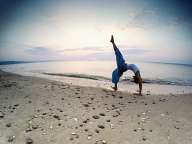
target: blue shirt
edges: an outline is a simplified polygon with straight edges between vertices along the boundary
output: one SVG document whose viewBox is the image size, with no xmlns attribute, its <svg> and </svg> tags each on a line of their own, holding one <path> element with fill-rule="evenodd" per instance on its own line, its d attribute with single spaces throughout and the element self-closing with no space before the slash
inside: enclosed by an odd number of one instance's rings
<svg viewBox="0 0 192 144">
<path fill-rule="evenodd" d="M 135 64 L 126 64 L 127 66 L 127 70 L 130 70 L 134 72 L 135 73 L 140 70 L 139 69 Z"/>
<path fill-rule="evenodd" d="M 112 82 L 117 84 L 118 83 L 120 78 L 122 74 L 118 68 L 117 68 L 113 71 L 112 76 Z M 126 70 L 124 71 L 130 70 L 134 72 L 135 73 L 140 70 L 139 69 L 135 64 L 126 64 Z"/>
</svg>

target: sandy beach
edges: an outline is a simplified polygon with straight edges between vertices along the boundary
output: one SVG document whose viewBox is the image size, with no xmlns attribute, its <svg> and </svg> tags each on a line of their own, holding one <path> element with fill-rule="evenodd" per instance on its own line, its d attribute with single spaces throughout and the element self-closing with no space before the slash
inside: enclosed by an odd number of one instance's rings
<svg viewBox="0 0 192 144">
<path fill-rule="evenodd" d="M 146 94 L 141 97 L 131 93 L 115 92 L 106 89 L 87 87 L 81 87 L 41 78 L 22 76 L 0 71 L 0 144 L 25 144 L 83 144 L 155 144 L 191 144 L 192 138 L 192 94 L 185 94 L 181 95 L 177 94 L 161 95 L 154 95 Z"/>
</svg>

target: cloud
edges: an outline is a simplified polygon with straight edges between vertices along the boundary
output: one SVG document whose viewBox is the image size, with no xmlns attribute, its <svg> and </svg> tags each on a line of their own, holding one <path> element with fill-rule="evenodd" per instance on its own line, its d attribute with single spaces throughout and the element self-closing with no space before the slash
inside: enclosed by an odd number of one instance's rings
<svg viewBox="0 0 192 144">
<path fill-rule="evenodd" d="M 60 54 L 60 53 L 56 51 L 51 49 L 52 48 L 42 47 L 31 47 L 33 48 L 29 48 L 25 49 L 26 56 L 27 54 L 29 58 L 29 59 L 38 60 L 55 60 L 60 59 L 62 58 L 62 54 Z"/>
<path fill-rule="evenodd" d="M 34 48 L 29 48 L 25 51 L 27 55 L 29 55 L 30 58 L 38 60 L 113 60 L 115 56 L 114 57 L 114 53 L 113 49 L 107 49 L 99 47 L 100 48 L 94 47 L 89 47 L 79 48 L 59 50 L 54 50 L 50 48 L 42 47 L 32 47 Z M 125 57 L 131 57 L 129 56 L 134 55 L 138 56 L 148 52 L 147 50 L 139 48 L 126 48 L 129 46 L 122 46 L 120 50 L 122 50 L 121 51 Z"/>
<path fill-rule="evenodd" d="M 162 14 L 165 13 L 160 10 L 162 9 L 154 8 L 152 9 L 143 9 L 139 11 L 130 13 L 127 21 L 122 27 L 121 25 L 121 30 L 134 29 L 132 28 L 141 29 L 145 29 L 158 28 L 158 29 L 162 27 L 173 26 L 181 26 L 185 24 L 186 25 L 190 25 L 191 23 L 189 19 L 189 18 L 184 17 L 180 15 L 174 15 Z"/>
<path fill-rule="evenodd" d="M 154 19 L 158 20 L 159 18 L 158 13 L 157 15 L 156 9 L 143 9 L 141 10 L 140 10 L 136 12 L 131 12 L 128 14 L 128 18 L 127 22 L 123 27 L 122 25 L 122 30 L 125 30 L 130 28 L 134 28 L 145 29 L 150 26 L 153 25 L 152 20 Z"/>
<path fill-rule="evenodd" d="M 35 48 L 30 48 L 26 50 L 27 53 L 33 55 L 40 55 L 44 54 L 49 55 L 47 54 L 52 54 L 52 53 L 48 48 L 42 47 L 33 47 Z"/>
<path fill-rule="evenodd" d="M 25 49 L 26 56 L 27 55 L 28 55 L 30 59 L 41 60 L 88 60 L 90 59 L 89 56 L 90 55 L 94 53 L 97 53 L 105 50 L 103 48 L 91 47 L 73 48 L 71 49 L 55 50 L 52 48 L 42 47 L 42 46 L 40 47 L 33 47 Z"/>
<path fill-rule="evenodd" d="M 121 47 L 121 49 L 120 50 L 125 59 L 133 58 L 137 58 L 141 57 L 146 53 L 151 51 L 140 48 L 129 48 Z M 85 57 L 87 57 L 87 60 L 114 60 L 115 58 L 115 54 L 113 50 L 109 50 L 111 51 L 98 52 L 91 54 L 89 54 Z"/>
<path fill-rule="evenodd" d="M 138 48 L 130 48 L 126 50 L 123 50 L 123 52 L 125 52 L 131 55 L 136 55 L 134 54 L 138 55 L 143 54 L 147 52 L 149 52 L 149 50 L 142 49 Z"/>
<path fill-rule="evenodd" d="M 120 51 L 124 52 L 122 53 L 127 53 L 131 55 L 138 54 L 143 54 L 151 51 L 145 48 L 140 48 L 139 46 L 129 45 L 120 45 L 118 46 L 120 49 Z"/>
<path fill-rule="evenodd" d="M 95 51 L 101 51 L 105 48 L 99 47 L 82 47 L 80 48 L 73 48 L 61 50 L 57 51 L 60 52 L 67 52 L 80 51 L 84 51 L 88 50 Z"/>
<path fill-rule="evenodd" d="M 27 44 L 23 44 L 12 42 L 1 42 L 0 45 L 0 60 L 112 60 L 115 58 L 113 49 L 111 46 L 101 47 L 78 47 L 70 49 L 68 48 L 64 48 L 61 50 L 59 50 L 53 47 L 39 46 L 32 46 Z M 124 56 L 130 58 L 128 57 L 134 56 L 132 57 L 140 56 L 150 51 L 143 48 L 139 48 L 138 46 L 130 45 L 119 45 L 119 47 Z"/>
</svg>

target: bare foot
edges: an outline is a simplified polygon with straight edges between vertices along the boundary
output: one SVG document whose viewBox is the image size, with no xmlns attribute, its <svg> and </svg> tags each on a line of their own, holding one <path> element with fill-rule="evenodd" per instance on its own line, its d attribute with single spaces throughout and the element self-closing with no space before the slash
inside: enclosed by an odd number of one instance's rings
<svg viewBox="0 0 192 144">
<path fill-rule="evenodd" d="M 112 34 L 111 36 L 111 40 L 109 41 L 113 43 L 114 42 L 114 38 Z"/>
<path fill-rule="evenodd" d="M 115 91 L 117 91 L 117 87 L 112 87 L 111 85 L 111 88 Z"/>
</svg>

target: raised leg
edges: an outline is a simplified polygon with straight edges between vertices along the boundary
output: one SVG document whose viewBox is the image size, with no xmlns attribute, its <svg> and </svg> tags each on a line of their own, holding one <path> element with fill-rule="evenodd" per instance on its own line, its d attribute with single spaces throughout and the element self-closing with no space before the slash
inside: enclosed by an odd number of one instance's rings
<svg viewBox="0 0 192 144">
<path fill-rule="evenodd" d="M 117 47 L 114 41 L 114 39 L 113 35 L 111 35 L 111 39 L 110 41 L 112 44 L 115 52 L 117 49 Z"/>
<path fill-rule="evenodd" d="M 110 42 L 112 43 L 115 53 L 116 57 L 116 61 L 118 69 L 122 71 L 125 71 L 126 69 L 125 64 L 126 66 L 125 61 L 121 53 L 117 47 L 114 41 L 114 38 L 112 34 Z"/>
</svg>

